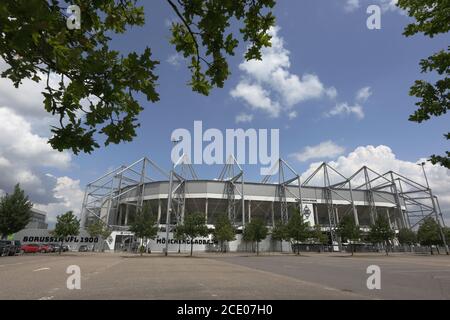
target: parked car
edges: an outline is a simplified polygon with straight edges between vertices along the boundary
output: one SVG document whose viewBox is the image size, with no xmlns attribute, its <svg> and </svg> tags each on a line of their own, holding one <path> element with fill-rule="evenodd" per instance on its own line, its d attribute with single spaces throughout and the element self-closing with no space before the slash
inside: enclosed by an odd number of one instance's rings
<svg viewBox="0 0 450 320">
<path fill-rule="evenodd" d="M 66 245 L 64 245 L 61 247 L 61 244 L 57 243 L 52 243 L 51 246 L 52 246 L 54 251 L 52 252 L 59 252 L 61 248 L 61 252 L 64 252 L 69 251 L 69 247 Z"/>
<path fill-rule="evenodd" d="M 47 244 L 49 245 L 51 250 L 49 251 L 51 252 L 55 252 L 56 250 L 54 245 L 50 243 Z"/>
<path fill-rule="evenodd" d="M 4 240 L 0 240 L 0 256 L 5 256 L 9 255 L 11 250 L 11 246 L 8 241 Z"/>
<path fill-rule="evenodd" d="M 15 246 L 16 253 L 20 253 L 21 251 L 21 245 L 22 247 L 21 241 L 17 240 L 12 241 L 14 242 L 14 246 Z"/>
<path fill-rule="evenodd" d="M 25 253 L 34 253 L 39 252 L 39 251 L 40 246 L 37 244 L 32 243 L 34 244 L 26 244 L 21 246 L 21 251 Z"/>
<path fill-rule="evenodd" d="M 82 245 L 80 246 L 78 251 L 81 252 L 88 252 L 89 250 L 87 245 Z"/>
<path fill-rule="evenodd" d="M 49 250 L 48 252 L 55 252 L 55 246 L 53 244 L 49 243 L 50 244 L 45 244 L 48 246 Z"/>
<path fill-rule="evenodd" d="M 53 251 L 53 247 L 49 244 L 41 244 L 39 247 L 39 252 L 44 253 L 54 252 Z"/>
<path fill-rule="evenodd" d="M 14 241 L 8 240 L 0 240 L 0 242 L 4 244 L 5 245 L 4 254 L 5 255 L 13 256 L 14 255 L 19 252 L 21 251 L 19 250 L 17 250 L 15 245 Z M 7 250 L 5 249 L 8 248 Z"/>
</svg>

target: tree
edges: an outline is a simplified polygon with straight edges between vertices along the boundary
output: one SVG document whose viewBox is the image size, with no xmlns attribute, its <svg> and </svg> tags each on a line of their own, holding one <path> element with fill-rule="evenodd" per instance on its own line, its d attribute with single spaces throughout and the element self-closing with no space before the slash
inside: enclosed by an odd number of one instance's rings
<svg viewBox="0 0 450 320">
<path fill-rule="evenodd" d="M 102 221 L 99 219 L 87 226 L 87 231 L 91 237 L 98 238 L 98 237 L 102 238 L 102 242 L 103 241 L 107 238 L 108 238 L 111 233 L 111 229 Z M 95 251 L 95 242 L 92 249 L 92 251 Z"/>
<path fill-rule="evenodd" d="M 149 239 L 155 239 L 158 231 L 157 222 L 157 217 L 153 214 L 148 206 L 144 206 L 144 207 L 137 210 L 133 221 L 131 222 L 129 230 L 134 233 L 136 237 L 142 240 L 142 244 L 139 249 L 141 256 L 143 255 L 143 252 L 147 250 L 147 244 Z"/>
<path fill-rule="evenodd" d="M 256 244 L 256 252 L 258 256 L 259 254 L 259 242 L 266 238 L 268 233 L 268 229 L 263 220 L 256 218 L 251 220 L 245 227 L 244 231 L 243 238 L 246 241 L 255 242 Z"/>
<path fill-rule="evenodd" d="M 310 234 L 309 229 L 309 222 L 305 222 L 302 215 L 299 210 L 295 210 L 291 216 L 288 223 L 286 227 L 287 235 L 290 240 L 294 242 L 297 249 L 297 255 L 300 255 L 300 250 L 299 243 L 304 241 L 308 238 Z"/>
<path fill-rule="evenodd" d="M 14 189 L 14 192 L 11 194 L 7 194 L 0 199 L 0 234 L 2 239 L 6 239 L 9 234 L 12 234 L 24 229 L 29 222 L 32 216 L 31 212 L 32 204 L 28 199 L 23 190 L 21 189 L 19 184 L 17 184 Z"/>
<path fill-rule="evenodd" d="M 417 236 L 415 232 L 407 228 L 404 228 L 400 229 L 397 235 L 398 240 L 401 245 L 406 245 L 410 247 L 414 244 L 417 243 Z"/>
<path fill-rule="evenodd" d="M 53 235 L 61 239 L 61 244 L 59 250 L 59 254 L 61 254 L 63 244 L 66 237 L 73 236 L 77 236 L 79 233 L 80 224 L 80 220 L 74 215 L 72 211 L 69 211 L 64 214 L 57 216 L 57 222 L 55 228 L 52 232 Z"/>
<path fill-rule="evenodd" d="M 226 252 L 226 247 L 223 246 L 226 242 L 235 240 L 236 231 L 227 215 L 223 214 L 217 218 L 215 225 L 215 229 L 213 233 L 214 239 L 220 243 L 221 251 L 222 252 Z"/>
<path fill-rule="evenodd" d="M 175 238 L 178 242 L 178 253 L 182 252 L 181 251 L 181 242 L 186 240 L 186 236 L 184 235 L 182 226 L 180 225 L 176 227 L 174 233 L 174 240 Z"/>
<path fill-rule="evenodd" d="M 272 240 L 281 242 L 280 243 L 280 251 L 283 252 L 282 240 L 283 241 L 288 239 L 287 232 L 286 224 L 285 226 L 281 221 L 277 221 L 275 224 L 275 226 L 272 230 L 271 234 L 272 238 Z"/>
<path fill-rule="evenodd" d="M 433 255 L 432 245 L 438 245 L 442 244 L 442 240 L 438 223 L 431 217 L 426 217 L 423 221 L 422 225 L 418 228 L 417 236 L 419 243 L 424 246 L 429 246 L 431 254 Z"/>
<path fill-rule="evenodd" d="M 444 227 L 443 229 L 443 233 L 445 237 L 447 244 L 449 240 L 450 242 L 450 227 Z"/>
<path fill-rule="evenodd" d="M 389 224 L 388 220 L 384 215 L 379 215 L 376 219 L 374 224 L 371 227 L 369 234 L 369 238 L 375 243 L 381 243 L 385 245 L 386 249 L 386 255 L 388 255 L 390 245 L 390 241 L 394 239 L 395 233 L 391 228 Z"/>
<path fill-rule="evenodd" d="M 410 116 L 409 120 L 420 123 L 428 120 L 433 116 L 440 116 L 447 113 L 450 107 L 450 45 L 446 50 L 442 50 L 425 59 L 422 59 L 420 63 L 422 73 L 432 72 L 436 72 L 441 78 L 433 84 L 423 80 L 417 80 L 410 90 L 410 95 L 420 99 L 416 104 L 419 108 Z M 408 25 L 405 29 L 403 34 L 408 37 L 420 33 L 432 38 L 436 35 L 449 33 L 450 27 L 450 13 L 448 0 L 398 0 L 398 6 L 407 11 L 410 17 L 415 18 L 415 22 Z M 442 156 L 435 155 L 431 156 L 431 161 L 434 165 L 438 163 L 445 167 L 450 168 L 450 152 L 446 150 L 446 155 Z M 450 139 L 450 133 L 445 134 L 446 139 Z"/>
<path fill-rule="evenodd" d="M 9 66 L 0 76 L 9 78 L 17 88 L 25 78 L 36 82 L 44 81 L 43 102 L 46 111 L 57 117 L 60 125 L 52 127 L 53 137 L 48 141 L 55 150 L 71 149 L 76 155 L 80 151 L 89 153 L 100 146 L 95 137 L 106 137 L 105 144 L 131 141 L 136 135 L 137 117 L 143 108 L 135 97 L 142 93 L 148 101 L 155 102 L 160 99 L 156 89 L 158 77 L 154 71 L 159 62 L 153 59 L 150 48 L 146 47 L 142 53 L 131 52 L 124 56 L 120 51 L 110 49 L 113 34 L 124 34 L 128 28 L 145 25 L 144 7 L 136 4 L 136 0 L 61 1 L 35 0 L 2 0 L 0 4 L 0 25 L 2 29 L 0 37 L 0 55 Z M 178 19 L 172 23 L 170 43 L 187 59 L 192 76 L 189 84 L 194 91 L 207 95 L 213 87 L 222 87 L 230 74 L 227 58 L 233 56 L 239 44 L 238 37 L 231 32 L 231 24 L 237 25 L 241 38 L 248 44 L 245 59 L 261 59 L 261 48 L 271 46 L 268 31 L 276 22 L 271 12 L 276 0 L 196 1 L 183 1 L 165 0 Z M 70 30 L 66 25 L 74 19 L 65 17 L 68 5 L 79 5 L 81 16 L 80 29 Z"/>
<path fill-rule="evenodd" d="M 311 232 L 311 238 L 313 238 L 315 242 L 322 246 L 323 245 L 327 243 L 328 243 L 329 240 L 327 236 L 322 232 L 321 227 L 319 224 L 316 224 Z M 319 251 L 320 253 L 320 250 Z"/>
<path fill-rule="evenodd" d="M 105 225 L 100 235 L 102 239 L 102 246 L 101 251 L 104 252 L 104 246 L 105 242 L 111 234 L 113 230 L 106 225 Z"/>
<path fill-rule="evenodd" d="M 340 220 L 337 230 L 338 235 L 344 240 L 348 240 L 350 244 L 351 252 L 352 257 L 354 254 L 354 242 L 359 240 L 361 236 L 360 228 L 356 224 L 353 216 L 351 215 L 344 215 Z"/>
<path fill-rule="evenodd" d="M 190 256 L 194 255 L 193 254 L 193 249 L 194 239 L 198 237 L 205 237 L 210 233 L 206 225 L 205 216 L 203 213 L 194 213 L 186 215 L 183 224 L 176 228 L 180 228 L 179 233 L 185 237 L 190 240 L 191 249 L 190 250 Z"/>
</svg>

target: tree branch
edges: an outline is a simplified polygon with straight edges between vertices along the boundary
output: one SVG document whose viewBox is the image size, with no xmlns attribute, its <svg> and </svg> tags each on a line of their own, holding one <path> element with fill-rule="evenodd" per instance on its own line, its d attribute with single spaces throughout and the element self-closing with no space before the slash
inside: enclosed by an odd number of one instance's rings
<svg viewBox="0 0 450 320">
<path fill-rule="evenodd" d="M 186 27 L 194 42 L 195 47 L 196 51 L 197 61 L 199 64 L 202 59 L 200 56 L 199 47 L 195 34 L 190 27 L 190 26 L 184 18 L 183 16 L 178 9 L 178 7 L 170 0 L 166 0 L 172 8 L 183 23 L 185 27 Z M 203 61 L 205 61 L 204 58 Z"/>
</svg>

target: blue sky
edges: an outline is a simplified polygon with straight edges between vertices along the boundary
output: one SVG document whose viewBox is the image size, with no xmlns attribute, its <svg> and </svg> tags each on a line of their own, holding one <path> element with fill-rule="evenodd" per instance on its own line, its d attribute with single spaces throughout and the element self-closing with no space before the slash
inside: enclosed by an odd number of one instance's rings
<svg viewBox="0 0 450 320">
<path fill-rule="evenodd" d="M 300 116 L 290 122 L 285 116 L 274 120 L 259 112 L 255 112 L 252 123 L 235 125 L 235 116 L 246 109 L 245 103 L 230 96 L 230 91 L 238 82 L 242 73 L 238 67 L 242 60 L 243 47 L 230 61 L 232 74 L 223 89 L 214 89 L 210 96 L 205 97 L 192 92 L 186 85 L 189 79 L 189 73 L 183 61 L 175 68 L 165 60 L 176 51 L 168 42 L 170 33 L 166 24 L 172 17 L 171 10 L 163 3 L 146 7 L 147 23 L 145 28 L 131 31 L 113 42 L 115 48 L 127 50 L 142 50 L 145 45 L 151 45 L 155 59 L 162 61 L 157 70 L 160 76 L 158 90 L 162 99 L 155 105 L 140 99 L 146 110 L 140 115 L 141 127 L 134 142 L 103 148 L 91 155 L 78 157 L 77 164 L 92 167 L 92 157 L 108 166 L 113 166 L 120 162 L 128 163 L 146 153 L 164 167 L 169 167 L 170 135 L 175 128 L 193 129 L 193 120 L 202 120 L 205 127 L 224 129 L 240 127 L 269 128 L 281 128 L 281 154 L 286 156 L 308 145 L 314 145 L 330 139 L 350 149 L 360 145 L 389 145 L 401 159 L 414 160 L 446 149 L 446 140 L 440 139 L 447 128 L 448 116 L 419 125 L 406 120 L 414 109 L 415 99 L 408 96 L 409 87 L 419 76 L 418 60 L 446 46 L 445 38 L 431 40 L 423 37 L 405 38 L 401 33 L 409 18 L 394 12 L 388 12 L 382 15 L 382 30 L 372 32 L 366 28 L 367 15 L 364 8 L 352 13 L 344 12 L 342 1 L 284 1 L 278 3 L 275 11 L 280 36 L 284 38 L 286 48 L 290 51 L 291 73 L 299 75 L 306 73 L 316 74 L 325 85 L 335 87 L 338 91 L 338 100 L 352 103 L 356 92 L 363 87 L 370 86 L 373 93 L 364 107 L 365 118 L 359 121 L 351 117 L 323 117 L 323 113 L 334 107 L 334 102 L 324 99 L 307 101 L 294 107 Z M 306 165 L 299 165 L 299 170 L 306 169 Z M 419 147 L 411 148 L 412 142 Z"/>
<path fill-rule="evenodd" d="M 161 61 L 156 71 L 159 75 L 158 90 L 161 100 L 157 103 L 149 103 L 138 97 L 145 109 L 139 118 L 141 124 L 134 142 L 104 147 L 90 154 L 74 155 L 53 165 L 43 166 L 24 164 L 24 168 L 42 179 L 51 175 L 52 182 L 47 184 L 57 200 L 40 200 L 43 210 L 54 211 L 72 207 L 79 210 L 80 192 L 89 181 L 99 176 L 109 168 L 130 163 L 146 155 L 166 169 L 170 168 L 171 132 L 178 128 L 193 129 L 194 120 L 202 120 L 204 128 L 257 128 L 280 128 L 280 153 L 299 172 L 307 171 L 318 162 L 325 160 L 334 162 L 337 167 L 355 168 L 365 162 L 381 170 L 391 167 L 418 179 L 423 179 L 414 163 L 430 155 L 448 150 L 448 143 L 442 136 L 448 131 L 449 117 L 445 116 L 420 124 L 409 122 L 408 117 L 415 109 L 415 98 L 408 96 L 409 88 L 417 78 L 432 79 L 429 75 L 421 75 L 418 64 L 420 60 L 448 46 L 448 34 L 431 39 L 420 36 L 405 38 L 401 32 L 410 19 L 399 11 L 387 7 L 383 10 L 381 30 L 368 30 L 366 24 L 368 3 L 362 0 L 357 7 L 349 8 L 346 0 L 332 1 L 303 0 L 299 1 L 279 0 L 275 9 L 277 30 L 276 36 L 282 43 L 279 53 L 288 57 L 290 66 L 282 68 L 286 77 L 298 78 L 303 86 L 303 75 L 312 75 L 324 88 L 311 98 L 299 98 L 288 101 L 289 88 L 274 89 L 275 79 L 261 79 L 243 71 L 243 54 L 246 47 L 242 43 L 235 56 L 229 59 L 232 74 L 222 89 L 214 89 L 208 97 L 192 92 L 187 85 L 190 75 L 183 60 L 177 58 L 175 49 L 168 43 L 170 36 L 168 23 L 174 16 L 165 1 L 146 1 L 146 27 L 130 29 L 125 35 L 113 37 L 113 47 L 123 52 L 134 51 L 141 52 L 146 45 L 152 48 L 154 58 Z M 262 85 L 272 102 L 281 104 L 279 116 L 274 118 L 261 106 L 249 104 L 246 99 L 232 94 L 241 82 Z M 51 121 L 43 115 L 31 118 L 25 113 L 20 113 L 20 98 L 0 98 L 0 107 L 7 107 L 30 124 L 30 134 L 44 138 L 48 136 L 47 124 Z M 430 166 L 426 168 L 446 207 L 450 208 L 450 180 L 448 170 Z M 212 177 L 218 174 L 220 166 L 197 168 L 201 176 Z M 258 166 L 246 166 L 250 180 L 260 180 Z M 236 123 L 236 116 L 243 113 L 252 118 L 251 122 Z M 365 88 L 366 96 L 356 99 L 358 91 Z M 337 95 L 328 94 L 331 88 L 336 89 Z M 0 185 L 0 189 L 8 191 L 8 186 Z M 371 2 L 386 4 L 386 1 L 376 0 Z M 70 198 L 70 193 L 77 193 L 77 198 Z M 7 84 L 2 79 L 1 85 L 5 89 Z M 43 108 L 38 102 L 35 108 Z"/>
</svg>

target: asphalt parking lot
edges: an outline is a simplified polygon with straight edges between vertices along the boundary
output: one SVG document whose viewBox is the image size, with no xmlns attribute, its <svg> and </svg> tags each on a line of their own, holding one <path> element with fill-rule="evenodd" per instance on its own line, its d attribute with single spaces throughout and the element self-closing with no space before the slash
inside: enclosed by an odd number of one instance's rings
<svg viewBox="0 0 450 320">
<path fill-rule="evenodd" d="M 165 257 L 160 254 L 153 254 L 141 257 L 133 255 L 105 253 L 65 253 L 61 255 L 55 254 L 35 254 L 0 258 L 0 299 L 156 299 L 450 299 L 450 256 L 392 255 L 388 257 L 378 254 L 360 254 L 353 257 L 342 254 L 310 254 L 299 256 L 284 254 L 268 254 L 260 256 L 241 254 L 198 254 L 192 258 L 182 255 L 175 254 Z M 66 272 L 69 265 L 78 265 L 81 271 L 81 289 L 68 290 L 66 283 L 69 276 Z M 369 290 L 366 284 L 368 276 L 367 267 L 372 265 L 379 266 L 381 271 L 381 289 Z"/>
</svg>

